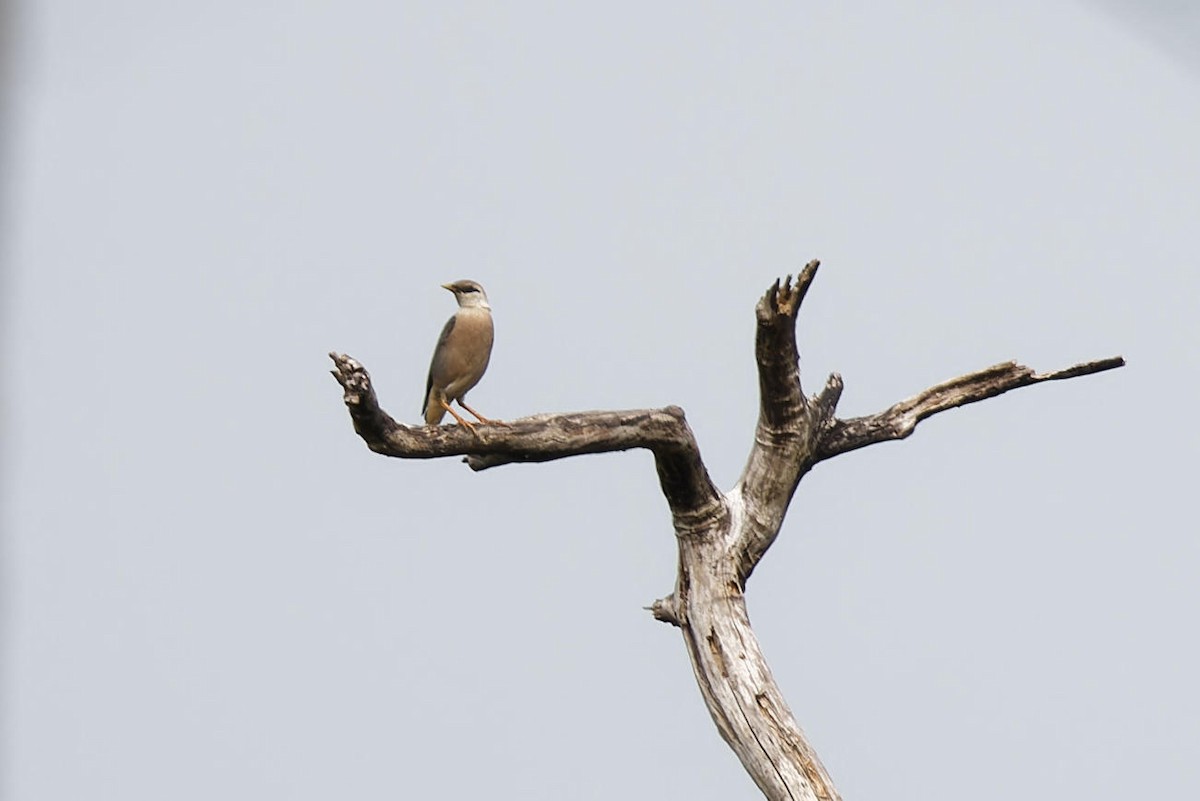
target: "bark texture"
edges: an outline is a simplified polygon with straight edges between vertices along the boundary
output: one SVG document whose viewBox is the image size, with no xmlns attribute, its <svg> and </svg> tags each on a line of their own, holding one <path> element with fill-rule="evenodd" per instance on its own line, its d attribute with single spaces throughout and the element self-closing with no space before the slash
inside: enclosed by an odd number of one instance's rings
<svg viewBox="0 0 1200 801">
<path fill-rule="evenodd" d="M 679 553 L 678 576 L 672 592 L 649 607 L 655 618 L 680 628 L 702 695 L 719 732 L 768 799 L 840 799 L 831 780 L 793 716 L 775 682 L 749 622 L 744 593 L 752 571 L 776 539 L 799 480 L 819 461 L 868 445 L 908 437 L 920 421 L 936 413 L 1041 382 L 1086 375 L 1123 366 L 1123 358 L 1113 357 L 1043 374 L 1009 361 L 935 385 L 874 415 L 843 420 L 835 416 L 843 386 L 841 377 L 833 373 L 818 393 L 806 397 L 801 384 L 795 330 L 796 316 L 820 266 L 813 260 L 795 278 L 775 282 L 756 305 L 756 355 L 760 392 L 759 416 L 749 457 L 737 484 L 724 494 L 713 485 L 681 408 L 536 415 L 496 425 L 478 425 L 476 435 L 460 426 L 410 427 L 398 423 L 381 409 L 366 369 L 348 355 L 330 354 L 357 434 L 377 453 L 402 458 L 432 458 L 460 455 L 474 471 L 517 462 L 542 462 L 582 454 L 645 448 L 654 454 L 660 484 L 672 513 Z"/>
</svg>

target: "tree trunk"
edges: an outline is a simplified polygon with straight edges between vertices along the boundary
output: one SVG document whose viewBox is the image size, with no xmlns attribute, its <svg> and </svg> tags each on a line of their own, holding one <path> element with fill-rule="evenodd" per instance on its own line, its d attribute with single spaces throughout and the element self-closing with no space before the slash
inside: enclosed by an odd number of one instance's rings
<svg viewBox="0 0 1200 801">
<path fill-rule="evenodd" d="M 516 462 L 541 462 L 582 454 L 643 448 L 653 452 L 661 486 L 671 511 L 680 554 L 675 590 L 649 607 L 654 616 L 681 629 L 701 693 L 719 732 L 768 799 L 840 799 L 833 784 L 780 693 L 748 620 L 744 591 L 752 571 L 777 537 L 799 480 L 818 462 L 873 443 L 906 438 L 925 417 L 1031 384 L 1085 375 L 1123 366 L 1120 356 L 1042 374 L 1010 361 L 941 383 L 874 415 L 843 420 L 834 416 L 843 385 L 837 373 L 830 376 L 820 393 L 807 398 L 801 387 L 795 331 L 796 315 L 819 267 L 814 260 L 793 280 L 776 281 L 757 304 L 756 357 L 760 389 L 759 419 L 748 461 L 736 485 L 726 493 L 719 492 L 710 479 L 681 408 L 530 416 L 500 425 L 481 425 L 475 434 L 460 426 L 409 427 L 398 424 L 380 408 L 367 371 L 350 356 L 330 353 L 355 429 L 373 452 L 401 458 L 433 458 L 463 454 L 473 471 Z"/>
</svg>

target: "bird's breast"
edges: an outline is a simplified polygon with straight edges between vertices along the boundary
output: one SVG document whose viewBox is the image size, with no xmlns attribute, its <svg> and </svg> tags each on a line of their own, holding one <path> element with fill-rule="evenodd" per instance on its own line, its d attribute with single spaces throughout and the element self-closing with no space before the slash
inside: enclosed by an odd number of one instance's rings
<svg viewBox="0 0 1200 801">
<path fill-rule="evenodd" d="M 487 309 L 465 308 L 458 311 L 453 328 L 446 344 L 443 362 L 438 371 L 444 376 L 447 397 L 456 398 L 474 386 L 482 377 L 488 365 L 492 348 L 494 333 L 491 315 Z"/>
</svg>

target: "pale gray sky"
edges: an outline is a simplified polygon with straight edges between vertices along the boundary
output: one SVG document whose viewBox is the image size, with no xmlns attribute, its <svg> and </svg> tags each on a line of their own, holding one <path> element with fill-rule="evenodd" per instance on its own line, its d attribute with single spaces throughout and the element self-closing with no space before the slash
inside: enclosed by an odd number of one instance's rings
<svg viewBox="0 0 1200 801">
<path fill-rule="evenodd" d="M 372 455 L 353 434 L 324 354 L 345 349 L 371 369 L 386 408 L 415 424 L 430 350 L 454 303 L 438 284 L 467 276 L 486 285 L 498 320 L 495 358 L 472 403 L 489 415 L 679 404 L 687 410 L 714 478 L 727 487 L 740 471 L 754 426 L 753 303 L 773 279 L 818 256 L 824 264 L 799 326 L 808 387 L 836 368 L 846 379 L 843 414 L 871 413 L 934 382 L 1013 357 L 1042 370 L 1121 353 L 1127 369 L 1017 393 L 927 421 L 911 440 L 842 456 L 804 479 L 781 537 L 749 584 L 749 609 L 776 676 L 845 799 L 1186 798 L 1200 795 L 1200 649 L 1195 427 L 1200 147 L 1200 23 L 1175 4 L 1033 2 L 719 4 L 174 3 L 43 0 L 20 7 L 5 170 L 5 372 L 2 732 L 3 800 L 283 798 L 728 799 L 756 793 L 706 715 L 678 635 L 640 609 L 672 588 L 675 544 L 649 456 L 640 452 L 472 473 L 456 460 L 405 463 Z"/>
</svg>

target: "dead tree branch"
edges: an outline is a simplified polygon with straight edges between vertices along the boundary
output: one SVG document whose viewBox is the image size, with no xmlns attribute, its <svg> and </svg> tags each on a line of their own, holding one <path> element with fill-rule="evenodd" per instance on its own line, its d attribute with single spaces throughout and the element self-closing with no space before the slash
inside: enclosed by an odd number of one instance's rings
<svg viewBox="0 0 1200 801">
<path fill-rule="evenodd" d="M 411 427 L 398 423 L 381 408 L 365 368 L 349 356 L 330 353 L 355 430 L 371 450 L 391 457 L 422 459 L 461 455 L 474 471 L 517 462 L 542 462 L 578 455 L 643 448 L 653 452 L 661 486 L 671 510 L 680 553 L 675 590 L 649 607 L 656 618 L 680 628 L 703 698 L 720 733 L 768 799 L 837 801 L 837 792 L 778 689 L 749 622 L 743 591 L 751 574 L 777 536 L 800 479 L 818 462 L 868 445 L 908 437 L 920 421 L 936 413 L 989 398 L 1020 387 L 1096 373 L 1124 365 L 1121 356 L 1042 374 L 1010 361 L 930 387 L 876 415 L 841 420 L 835 414 L 843 386 L 841 377 L 833 373 L 820 392 L 808 398 L 801 387 L 795 320 L 820 265 L 813 260 L 792 280 L 776 281 L 756 305 L 756 357 L 760 390 L 759 416 L 749 457 L 738 483 L 726 494 L 714 487 L 682 410 L 674 406 L 658 409 L 539 415 L 496 425 L 480 425 L 476 435 L 459 426 Z"/>
<path fill-rule="evenodd" d="M 697 444 L 681 408 L 674 406 L 658 409 L 539 415 L 494 425 L 477 425 L 478 436 L 459 426 L 405 426 L 397 422 L 380 408 L 369 374 L 358 361 L 344 354 L 330 353 L 336 367 L 331 372 L 344 389 L 344 400 L 358 433 L 373 452 L 400 458 L 423 459 L 462 455 L 471 469 L 478 471 L 505 464 L 523 462 L 544 462 L 573 456 L 645 448 L 654 454 L 662 489 L 676 520 L 707 519 L 723 509 L 724 499 L 711 480 L 701 458 Z"/>
<path fill-rule="evenodd" d="M 822 439 L 819 458 L 822 460 L 875 443 L 906 438 L 911 434 L 920 421 L 940 412 L 997 396 L 1011 390 L 1047 381 L 1060 380 L 1106 371 L 1123 366 L 1125 362 L 1121 356 L 1077 364 L 1066 369 L 1038 374 L 1030 368 L 1011 361 L 999 364 L 940 383 L 875 415 L 835 421 L 832 427 Z"/>
</svg>

